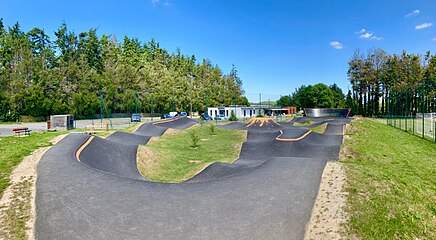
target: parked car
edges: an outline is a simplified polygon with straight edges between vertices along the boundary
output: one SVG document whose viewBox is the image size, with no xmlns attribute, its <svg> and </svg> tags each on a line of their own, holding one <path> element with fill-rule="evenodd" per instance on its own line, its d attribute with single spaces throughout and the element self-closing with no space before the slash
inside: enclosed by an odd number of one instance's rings
<svg viewBox="0 0 436 240">
<path fill-rule="evenodd" d="M 141 118 L 140 114 L 136 113 L 134 114 L 132 114 L 131 117 L 131 122 L 141 122 Z"/>
<path fill-rule="evenodd" d="M 201 116 L 202 119 L 206 121 L 213 120 L 211 116 L 206 113 L 203 113 Z"/>
<path fill-rule="evenodd" d="M 214 120 L 226 120 L 229 118 L 224 115 L 218 115 L 216 116 L 215 116 Z"/>
<path fill-rule="evenodd" d="M 173 118 L 170 114 L 165 114 L 160 118 L 164 119 L 168 119 Z"/>
<path fill-rule="evenodd" d="M 185 112 L 181 112 L 179 113 L 175 116 L 182 117 L 187 116 L 187 113 Z"/>
</svg>

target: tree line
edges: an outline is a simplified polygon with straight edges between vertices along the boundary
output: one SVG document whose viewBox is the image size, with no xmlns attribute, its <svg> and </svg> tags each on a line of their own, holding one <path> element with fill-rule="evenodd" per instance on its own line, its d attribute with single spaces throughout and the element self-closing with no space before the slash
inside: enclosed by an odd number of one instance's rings
<svg viewBox="0 0 436 240">
<path fill-rule="evenodd" d="M 126 36 L 120 42 L 115 35 L 98 35 L 95 28 L 77 34 L 69 30 L 64 22 L 54 34 L 53 40 L 42 28 L 35 28 L 25 33 L 17 22 L 11 27 L 5 27 L 1 18 L 0 20 L 0 121 L 14 121 L 21 115 L 44 117 L 55 114 L 72 114 L 89 116 L 100 112 L 100 97 L 102 97 L 104 107 L 108 113 L 120 113 L 147 112 L 164 113 L 172 110 L 189 112 L 192 99 L 193 111 L 205 111 L 207 104 L 211 106 L 237 104 L 248 104 L 237 70 L 233 65 L 231 72 L 226 74 L 208 59 L 198 61 L 194 55 L 184 55 L 179 48 L 173 54 L 160 47 L 154 39 L 143 44 L 139 39 Z"/>
<path fill-rule="evenodd" d="M 345 107 L 351 104 L 346 102 L 344 94 L 341 89 L 335 84 L 328 86 L 322 83 L 320 83 L 313 85 L 303 85 L 295 90 L 292 94 L 283 96 L 276 102 L 280 106 L 296 106 L 299 110 L 305 108 L 341 108 Z"/>
<path fill-rule="evenodd" d="M 435 108 L 434 98 L 436 93 L 436 55 L 432 55 L 429 51 L 423 56 L 419 54 L 410 54 L 404 51 L 400 54 L 389 54 L 380 49 L 371 49 L 365 54 L 356 49 L 353 56 L 348 63 L 348 77 L 352 87 L 352 92 L 348 93 L 347 98 L 352 99 L 352 106 L 354 114 L 359 114 L 365 116 L 390 115 L 395 110 L 395 114 L 408 112 L 415 116 L 417 112 L 428 112 Z M 392 109 L 392 104 L 395 104 L 395 108 L 399 107 L 403 110 Z"/>
</svg>

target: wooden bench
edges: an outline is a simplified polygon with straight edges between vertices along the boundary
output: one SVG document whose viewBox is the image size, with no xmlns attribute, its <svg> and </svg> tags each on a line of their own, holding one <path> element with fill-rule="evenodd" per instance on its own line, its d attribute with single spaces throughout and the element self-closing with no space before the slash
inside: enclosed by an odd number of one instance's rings
<svg viewBox="0 0 436 240">
<path fill-rule="evenodd" d="M 20 127 L 16 128 L 13 128 L 12 131 L 14 132 L 14 136 L 20 137 L 23 132 L 24 134 L 25 135 L 30 135 L 30 132 L 33 130 L 29 130 L 28 127 Z"/>
</svg>

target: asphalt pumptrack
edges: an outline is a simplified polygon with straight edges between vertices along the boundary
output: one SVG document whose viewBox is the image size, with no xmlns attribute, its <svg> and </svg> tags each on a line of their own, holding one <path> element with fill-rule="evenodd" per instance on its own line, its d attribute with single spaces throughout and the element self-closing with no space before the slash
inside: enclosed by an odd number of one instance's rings
<svg viewBox="0 0 436 240">
<path fill-rule="evenodd" d="M 237 122 L 219 126 L 225 129 L 248 130 L 247 139 L 243 144 L 239 158 L 231 164 L 215 163 L 210 165 L 194 177 L 182 183 L 159 183 L 148 180 L 141 176 L 136 166 L 136 153 L 138 145 L 147 143 L 151 137 L 162 135 L 168 128 L 185 129 L 197 123 L 193 120 L 186 117 L 144 124 L 133 133 L 115 132 L 105 139 L 72 132 L 44 155 L 37 168 L 35 238 L 41 239 L 302 239 L 316 198 L 326 161 L 338 159 L 345 124 L 349 123 L 349 118 L 310 118 L 317 123 L 306 127 L 293 127 L 294 121 L 304 123 L 306 118 L 297 118 L 289 122 L 278 123 L 266 118 L 255 118 L 246 123 Z M 327 123 L 324 134 L 313 133 L 309 127 Z"/>
</svg>

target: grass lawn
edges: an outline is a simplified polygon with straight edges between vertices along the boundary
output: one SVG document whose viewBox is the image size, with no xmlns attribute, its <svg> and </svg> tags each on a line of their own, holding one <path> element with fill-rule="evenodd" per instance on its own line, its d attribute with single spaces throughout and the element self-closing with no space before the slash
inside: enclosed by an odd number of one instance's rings
<svg viewBox="0 0 436 240">
<path fill-rule="evenodd" d="M 294 122 L 293 126 L 298 126 L 296 127 L 301 126 L 308 126 L 317 122 L 311 121 L 310 119 L 308 120 L 304 123 Z"/>
<path fill-rule="evenodd" d="M 211 124 L 204 124 L 202 125 L 196 125 L 188 129 L 179 131 L 171 130 L 162 136 L 149 142 L 146 146 L 140 146 L 138 153 L 138 166 L 139 170 L 143 176 L 151 180 L 161 182 L 179 182 L 188 179 L 193 176 L 206 166 L 214 162 L 232 162 L 238 158 L 242 144 L 246 139 L 246 131 L 225 130 L 214 127 L 215 134 L 212 134 L 211 128 Z M 197 134 L 199 138 L 198 147 L 192 148 L 191 133 Z"/>
<path fill-rule="evenodd" d="M 350 219 L 346 230 L 349 237 L 356 236 L 362 239 L 436 239 L 436 144 L 390 126 L 368 119 L 361 119 L 352 122 L 344 145 L 345 155 L 341 161 L 346 167 L 348 200 L 347 209 Z"/>
<path fill-rule="evenodd" d="M 19 138 L 11 136 L 9 137 L 1 137 L 0 140 L 0 196 L 2 196 L 3 192 L 10 184 L 9 177 L 12 171 L 21 161 L 25 157 L 38 148 L 52 145 L 50 142 L 53 138 L 67 132 L 47 132 L 43 134 L 33 133 L 28 137 L 23 137 Z"/>
<path fill-rule="evenodd" d="M 310 129 L 315 132 L 321 134 L 323 134 L 325 131 L 327 127 L 327 124 L 321 124 L 323 125 L 319 125 L 315 127 L 311 128 Z"/>
</svg>

